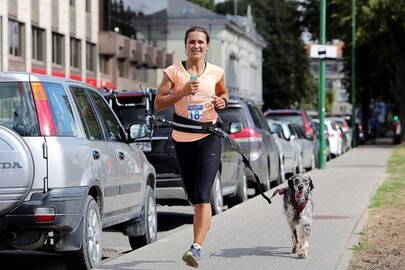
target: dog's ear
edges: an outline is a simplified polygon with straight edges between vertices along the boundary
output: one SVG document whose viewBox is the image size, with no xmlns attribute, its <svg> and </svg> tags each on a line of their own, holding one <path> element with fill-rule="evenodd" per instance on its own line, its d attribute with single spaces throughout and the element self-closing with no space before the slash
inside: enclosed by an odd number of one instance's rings
<svg viewBox="0 0 405 270">
<path fill-rule="evenodd" d="M 294 190 L 294 183 L 293 182 L 294 176 L 291 176 L 288 180 L 287 182 L 290 189 Z"/>
<path fill-rule="evenodd" d="M 306 175 L 307 179 L 309 182 L 310 190 L 312 191 L 314 188 L 313 182 L 312 178 L 308 175 Z"/>
</svg>

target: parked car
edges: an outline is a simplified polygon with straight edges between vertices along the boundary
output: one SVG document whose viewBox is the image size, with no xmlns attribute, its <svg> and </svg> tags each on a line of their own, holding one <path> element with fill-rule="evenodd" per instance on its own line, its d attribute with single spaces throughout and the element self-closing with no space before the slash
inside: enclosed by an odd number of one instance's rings
<svg viewBox="0 0 405 270">
<path fill-rule="evenodd" d="M 282 122 L 276 121 L 269 119 L 267 119 L 270 128 L 277 145 L 279 146 L 280 159 L 282 163 L 282 174 L 284 175 L 283 179 L 284 181 L 284 177 L 288 177 L 291 175 L 295 175 L 299 168 L 301 160 L 301 147 L 295 142 L 291 141 L 290 134 L 288 130 L 284 131 L 283 124 Z"/>
<path fill-rule="evenodd" d="M 312 140 L 315 140 L 316 136 L 315 132 L 312 126 L 311 118 L 310 118 L 305 110 L 294 110 L 290 109 L 282 110 L 272 110 L 270 109 L 266 111 L 265 110 L 264 114 L 266 118 L 295 124 L 301 129 L 305 137 L 310 138 L 312 138 Z"/>
<path fill-rule="evenodd" d="M 155 195 L 155 171 L 142 152 L 130 143 L 136 138 L 130 138 L 114 113 L 97 90 L 86 84 L 68 79 L 22 73 L 0 73 L 0 161 L 2 165 L 0 172 L 0 235 L 3 249 L 41 250 L 62 252 L 70 258 L 66 261 L 75 269 L 89 269 L 94 267 L 101 261 L 102 253 L 101 229 L 121 223 L 122 232 L 128 236 L 132 248 L 136 248 L 156 240 L 157 230 Z M 130 131 L 138 126 L 129 126 Z"/>
<path fill-rule="evenodd" d="M 144 151 L 147 158 L 155 167 L 157 176 L 156 191 L 157 203 L 164 205 L 177 205 L 187 203 L 187 199 L 177 159 L 173 140 L 171 136 L 172 128 L 170 125 L 157 121 L 153 121 L 152 115 L 163 117 L 171 122 L 174 111 L 174 106 L 160 112 L 154 112 L 153 104 L 155 92 L 155 89 L 148 89 L 144 91 L 138 90 L 123 91 L 123 90 L 107 95 L 107 99 L 111 101 L 112 108 L 117 114 L 122 123 L 127 127 L 135 123 L 146 125 L 150 133 L 149 137 L 137 139 L 134 143 Z M 244 171 L 244 167 L 241 156 L 223 141 L 220 167 L 211 192 L 211 202 L 213 215 L 222 212 L 224 204 L 224 199 L 231 206 L 247 200 L 247 181 Z"/>
<path fill-rule="evenodd" d="M 269 190 L 272 182 L 281 183 L 280 160 L 277 146 L 264 117 L 262 113 L 252 101 L 238 97 L 233 97 L 229 100 L 227 109 L 220 112 L 220 116 L 223 122 L 223 129 L 229 133 L 233 125 L 238 125 L 242 128 L 237 132 L 229 135 L 238 142 L 247 158 L 250 162 L 254 170 L 262 181 L 262 186 L 264 190 Z M 256 187 L 257 186 L 252 173 L 247 169 L 245 170 L 250 186 Z"/>
<path fill-rule="evenodd" d="M 319 167 L 319 158 L 320 140 L 320 136 L 319 119 L 312 119 L 313 126 L 317 135 L 316 144 L 315 143 L 316 153 L 317 154 L 316 157 L 317 167 Z M 328 129 L 326 124 L 324 124 L 325 144 L 324 154 L 326 158 L 326 160 L 330 160 L 331 156 L 330 151 L 330 145 L 327 130 Z"/>
<path fill-rule="evenodd" d="M 334 124 L 339 126 L 340 129 L 343 134 L 343 152 L 346 152 L 351 149 L 352 143 L 352 130 L 349 126 L 346 121 L 343 117 L 332 117 L 329 119 L 333 120 Z"/>
<path fill-rule="evenodd" d="M 307 170 L 311 170 L 315 169 L 316 165 L 315 140 L 312 140 L 312 138 L 308 139 L 297 125 L 290 123 L 289 122 L 288 127 L 295 140 L 301 145 L 302 153 L 302 161 L 303 169 Z"/>
<path fill-rule="evenodd" d="M 325 124 L 327 127 L 327 132 L 330 145 L 330 153 L 332 157 L 340 156 L 343 152 L 343 134 L 338 125 L 332 120 L 328 118 L 325 118 Z"/>
</svg>

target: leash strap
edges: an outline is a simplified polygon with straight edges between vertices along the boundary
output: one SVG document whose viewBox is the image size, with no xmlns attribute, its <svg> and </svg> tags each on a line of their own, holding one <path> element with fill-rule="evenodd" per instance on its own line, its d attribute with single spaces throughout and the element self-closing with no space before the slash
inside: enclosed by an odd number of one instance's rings
<svg viewBox="0 0 405 270">
<path fill-rule="evenodd" d="M 253 174 L 258 187 L 258 189 L 262 197 L 271 205 L 271 199 L 262 191 L 260 179 L 253 169 L 249 161 L 244 154 L 240 147 L 238 143 L 225 132 L 214 124 L 209 122 L 200 122 L 196 121 L 180 116 L 176 114 L 173 114 L 173 121 L 170 121 L 158 116 L 155 116 L 155 119 L 164 123 L 172 126 L 174 130 L 193 133 L 211 133 L 216 135 L 224 141 L 242 156 L 243 163 Z"/>
</svg>

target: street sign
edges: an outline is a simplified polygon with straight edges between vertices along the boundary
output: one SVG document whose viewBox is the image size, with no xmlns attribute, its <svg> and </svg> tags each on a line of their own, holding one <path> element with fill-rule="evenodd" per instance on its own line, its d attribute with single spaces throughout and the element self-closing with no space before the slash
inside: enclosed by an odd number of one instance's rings
<svg viewBox="0 0 405 270">
<path fill-rule="evenodd" d="M 337 46 L 331 45 L 311 45 L 310 48 L 310 56 L 311 58 L 330 59 L 336 59 L 337 57 Z"/>
</svg>

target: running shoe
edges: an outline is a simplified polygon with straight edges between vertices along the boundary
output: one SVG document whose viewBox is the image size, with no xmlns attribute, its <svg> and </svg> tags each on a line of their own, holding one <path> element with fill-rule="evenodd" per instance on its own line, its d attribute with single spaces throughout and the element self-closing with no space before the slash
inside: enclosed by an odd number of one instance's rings
<svg viewBox="0 0 405 270">
<path fill-rule="evenodd" d="M 189 266 L 196 267 L 196 268 L 199 267 L 199 263 L 201 256 L 201 248 L 199 248 L 195 245 L 193 244 L 190 248 L 182 257 L 183 261 Z"/>
</svg>

